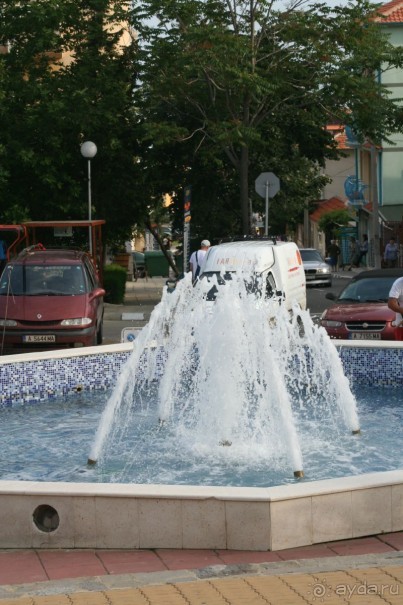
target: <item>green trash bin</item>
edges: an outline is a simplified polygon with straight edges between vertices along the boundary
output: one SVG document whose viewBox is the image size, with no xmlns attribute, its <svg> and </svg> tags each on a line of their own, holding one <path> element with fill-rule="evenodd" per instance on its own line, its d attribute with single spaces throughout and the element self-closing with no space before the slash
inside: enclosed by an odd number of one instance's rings
<svg viewBox="0 0 403 605">
<path fill-rule="evenodd" d="M 146 270 L 149 277 L 153 277 L 157 276 L 168 277 L 169 275 L 169 264 L 165 256 L 162 251 L 145 251 L 144 255 L 145 265 Z"/>
</svg>

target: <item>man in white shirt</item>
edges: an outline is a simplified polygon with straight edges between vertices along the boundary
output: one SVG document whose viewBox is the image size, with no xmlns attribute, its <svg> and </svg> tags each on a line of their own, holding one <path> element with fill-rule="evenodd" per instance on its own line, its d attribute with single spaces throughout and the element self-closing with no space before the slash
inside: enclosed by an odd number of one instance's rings
<svg viewBox="0 0 403 605">
<path fill-rule="evenodd" d="M 192 254 L 189 261 L 190 267 L 191 272 L 192 270 L 192 281 L 194 282 L 198 277 L 200 273 L 203 262 L 208 249 L 211 245 L 209 241 L 205 239 L 201 242 L 200 249 Z"/>
<path fill-rule="evenodd" d="M 396 313 L 395 327 L 398 328 L 395 333 L 396 340 L 403 340 L 403 277 L 398 277 L 392 285 L 391 289 L 389 293 L 388 303 L 388 307 Z"/>
</svg>

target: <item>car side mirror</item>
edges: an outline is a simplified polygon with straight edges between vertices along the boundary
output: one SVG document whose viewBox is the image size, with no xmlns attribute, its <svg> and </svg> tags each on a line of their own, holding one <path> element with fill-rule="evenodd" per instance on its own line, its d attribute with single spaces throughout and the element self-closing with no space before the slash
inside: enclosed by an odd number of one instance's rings
<svg viewBox="0 0 403 605">
<path fill-rule="evenodd" d="M 325 298 L 330 300 L 335 301 L 337 298 L 334 293 L 330 292 L 328 292 L 325 296 Z"/>
<path fill-rule="evenodd" d="M 105 296 L 106 292 L 103 288 L 97 288 L 90 294 L 89 299 L 90 302 L 94 299 L 96 298 Z"/>
</svg>

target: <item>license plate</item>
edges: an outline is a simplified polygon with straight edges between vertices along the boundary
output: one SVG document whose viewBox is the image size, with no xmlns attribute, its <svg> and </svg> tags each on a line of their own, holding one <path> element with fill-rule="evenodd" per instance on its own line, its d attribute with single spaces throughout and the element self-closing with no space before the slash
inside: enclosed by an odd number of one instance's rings
<svg viewBox="0 0 403 605">
<path fill-rule="evenodd" d="M 55 335 L 27 335 L 23 336 L 23 342 L 32 343 L 43 343 L 56 342 L 56 338 Z"/>
<path fill-rule="evenodd" d="M 381 338 L 381 334 L 379 333 L 354 333 L 354 332 L 349 335 L 350 339 L 357 340 L 380 340 Z"/>
</svg>

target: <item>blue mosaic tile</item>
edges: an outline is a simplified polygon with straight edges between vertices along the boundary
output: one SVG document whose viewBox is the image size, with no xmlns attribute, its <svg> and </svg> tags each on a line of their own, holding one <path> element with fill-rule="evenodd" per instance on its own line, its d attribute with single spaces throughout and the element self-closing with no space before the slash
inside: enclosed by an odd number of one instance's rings
<svg viewBox="0 0 403 605">
<path fill-rule="evenodd" d="M 82 391 L 106 390 L 113 387 L 123 366 L 130 357 L 130 351 L 113 353 L 104 353 L 67 358 L 0 364 L 0 406 L 32 403 L 62 396 L 73 395 Z M 403 385 L 403 348 L 363 348 L 342 346 L 338 349 L 345 373 L 352 384 L 389 387 L 395 388 Z M 162 353 L 159 362 L 157 358 L 157 374 L 162 374 L 163 360 Z"/>
<path fill-rule="evenodd" d="M 346 347 L 344 346 L 339 348 L 339 354 L 343 367 L 345 373 L 352 383 L 369 386 L 398 387 L 403 386 L 403 376 L 402 372 L 403 364 L 403 348 L 362 348 Z"/>
<path fill-rule="evenodd" d="M 113 386 L 124 364 L 130 356 L 130 352 L 121 352 L 113 354 L 107 353 L 68 358 L 0 364 L 0 405 L 11 405 L 15 403 L 23 404 L 76 393 L 80 391 L 106 390 Z"/>
</svg>

